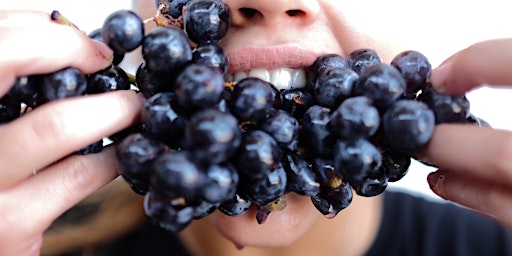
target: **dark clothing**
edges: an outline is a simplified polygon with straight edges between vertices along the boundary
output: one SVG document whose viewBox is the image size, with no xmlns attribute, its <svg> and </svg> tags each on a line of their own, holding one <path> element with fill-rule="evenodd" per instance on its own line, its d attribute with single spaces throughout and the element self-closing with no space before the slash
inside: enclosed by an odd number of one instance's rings
<svg viewBox="0 0 512 256">
<path fill-rule="evenodd" d="M 482 256 L 493 255 L 512 255 L 512 234 L 497 223 L 472 211 L 447 203 L 434 202 L 423 198 L 395 191 L 386 191 L 384 195 L 384 211 L 380 228 L 373 244 L 366 255 L 394 255 L 428 256 L 459 255 L 463 256 L 474 255 Z M 116 243 L 110 249 L 108 255 L 130 256 L 149 255 L 153 256 L 168 255 L 184 256 L 189 255 L 176 236 L 150 225 L 149 225 L 128 235 Z"/>
</svg>

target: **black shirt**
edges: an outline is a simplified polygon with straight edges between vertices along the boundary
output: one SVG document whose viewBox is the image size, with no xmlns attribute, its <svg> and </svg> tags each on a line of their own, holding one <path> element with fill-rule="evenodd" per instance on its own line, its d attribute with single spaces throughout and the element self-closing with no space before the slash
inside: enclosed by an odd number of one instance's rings
<svg viewBox="0 0 512 256">
<path fill-rule="evenodd" d="M 400 192 L 387 190 L 384 195 L 384 209 L 380 228 L 373 244 L 367 252 L 366 256 L 381 255 L 434 256 L 453 255 L 467 256 L 472 255 L 512 255 L 512 233 L 501 226 L 494 221 L 479 214 L 450 203 L 434 202 L 424 198 Z M 119 241 L 113 244 L 105 255 L 114 256 L 120 255 L 124 256 L 147 255 L 158 256 L 162 255 L 185 256 L 189 255 L 176 236 L 151 225 L 147 225 L 127 235 Z"/>
</svg>

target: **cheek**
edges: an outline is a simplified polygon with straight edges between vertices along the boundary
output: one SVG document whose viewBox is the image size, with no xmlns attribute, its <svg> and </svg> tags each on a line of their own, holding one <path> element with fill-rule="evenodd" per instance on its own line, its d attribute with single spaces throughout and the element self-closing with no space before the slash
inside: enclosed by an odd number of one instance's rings
<svg viewBox="0 0 512 256">
<path fill-rule="evenodd" d="M 284 210 L 271 212 L 264 224 L 258 224 L 255 217 L 256 211 L 253 207 L 243 215 L 235 217 L 230 217 L 218 211 L 212 214 L 209 219 L 214 227 L 224 236 L 229 240 L 238 245 L 265 247 L 286 247 L 294 243 L 306 234 L 322 216 L 313 206 L 309 197 L 305 197 L 294 194 L 287 194 L 286 199 L 287 205 Z"/>
</svg>

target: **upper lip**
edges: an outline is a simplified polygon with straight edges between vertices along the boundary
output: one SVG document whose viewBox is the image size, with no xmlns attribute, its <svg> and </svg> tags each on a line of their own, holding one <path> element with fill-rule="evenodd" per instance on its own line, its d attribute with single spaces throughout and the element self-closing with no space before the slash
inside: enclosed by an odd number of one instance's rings
<svg viewBox="0 0 512 256">
<path fill-rule="evenodd" d="M 296 68 L 303 68 L 308 67 L 315 61 L 319 54 L 311 51 L 306 50 L 293 46 L 271 46 L 259 47 L 256 46 L 252 47 L 247 47 L 239 48 L 227 51 L 227 53 L 229 60 L 229 73 L 233 73 L 250 70 L 256 68 L 271 69 L 283 67 Z"/>
</svg>

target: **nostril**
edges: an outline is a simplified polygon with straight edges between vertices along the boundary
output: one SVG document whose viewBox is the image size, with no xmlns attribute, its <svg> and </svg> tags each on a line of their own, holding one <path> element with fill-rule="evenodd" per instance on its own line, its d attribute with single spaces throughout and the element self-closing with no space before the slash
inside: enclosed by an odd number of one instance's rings
<svg viewBox="0 0 512 256">
<path fill-rule="evenodd" d="M 247 18 L 251 18 L 255 16 L 258 12 L 256 9 L 248 8 L 240 8 L 239 10 L 242 15 Z"/>
<path fill-rule="evenodd" d="M 293 17 L 299 15 L 304 14 L 304 11 L 296 9 L 292 9 L 294 10 L 290 10 L 286 11 L 286 12 L 288 16 Z"/>
</svg>

